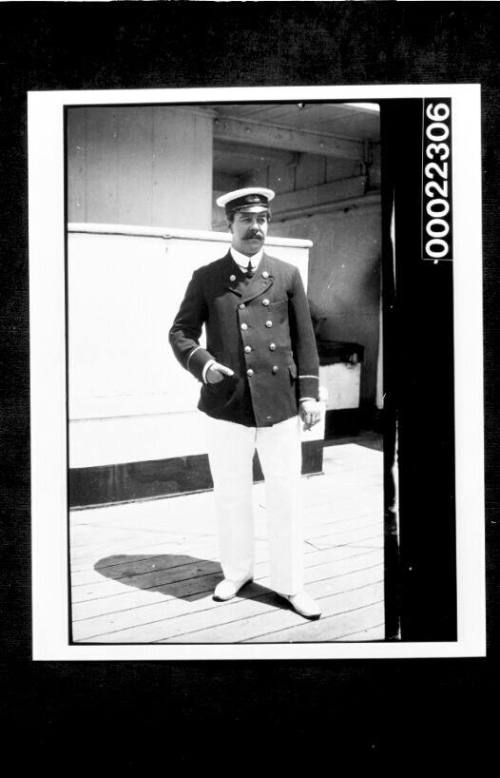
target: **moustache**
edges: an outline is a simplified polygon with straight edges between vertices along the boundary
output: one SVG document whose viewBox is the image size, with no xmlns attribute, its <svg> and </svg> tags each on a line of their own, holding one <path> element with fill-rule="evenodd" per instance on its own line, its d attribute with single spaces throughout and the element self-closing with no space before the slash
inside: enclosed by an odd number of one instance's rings
<svg viewBox="0 0 500 778">
<path fill-rule="evenodd" d="M 257 231 L 258 232 L 253 231 L 255 232 L 249 232 L 245 235 L 245 239 L 249 239 L 258 238 L 263 239 L 263 237 L 264 237 L 262 233 Z"/>
</svg>

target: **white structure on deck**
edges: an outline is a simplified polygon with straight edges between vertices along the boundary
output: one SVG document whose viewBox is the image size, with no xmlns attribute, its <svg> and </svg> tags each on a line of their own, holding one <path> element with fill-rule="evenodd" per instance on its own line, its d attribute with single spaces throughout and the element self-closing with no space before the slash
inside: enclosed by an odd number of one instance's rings
<svg viewBox="0 0 500 778">
<path fill-rule="evenodd" d="M 69 405 L 70 433 L 70 467 L 77 468 L 189 456 L 206 452 L 203 427 L 197 407 L 199 384 L 176 361 L 168 341 L 168 332 L 187 285 L 195 269 L 224 255 L 229 247 L 229 234 L 205 231 L 95 224 L 70 224 L 69 228 L 68 253 Z M 269 238 L 267 248 L 270 253 L 297 266 L 307 288 L 309 240 Z M 338 382 L 337 408 L 359 400 L 359 372 L 340 364 L 332 367 L 345 374 L 343 382 Z M 303 434 L 305 441 L 322 439 L 324 431 L 324 416 L 322 424 Z"/>
</svg>

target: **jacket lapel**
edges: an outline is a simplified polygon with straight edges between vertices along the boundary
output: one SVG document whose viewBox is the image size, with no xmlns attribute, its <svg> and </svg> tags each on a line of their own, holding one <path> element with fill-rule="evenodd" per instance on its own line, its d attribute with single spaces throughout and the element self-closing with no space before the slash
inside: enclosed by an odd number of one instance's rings
<svg viewBox="0 0 500 778">
<path fill-rule="evenodd" d="M 229 250 L 226 258 L 226 262 L 223 267 L 224 276 L 222 280 L 225 288 L 237 296 L 242 297 L 242 291 L 240 287 L 242 275 Z"/>
<path fill-rule="evenodd" d="M 264 253 L 256 272 L 245 290 L 242 298 L 243 302 L 247 303 L 264 293 L 273 285 L 274 281 L 269 261 L 269 257 Z"/>
</svg>

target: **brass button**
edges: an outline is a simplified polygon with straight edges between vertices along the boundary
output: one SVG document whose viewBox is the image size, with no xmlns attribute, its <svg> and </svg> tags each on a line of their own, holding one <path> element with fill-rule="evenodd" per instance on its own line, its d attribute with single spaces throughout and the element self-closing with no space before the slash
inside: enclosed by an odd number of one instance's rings
<svg viewBox="0 0 500 778">
<path fill-rule="evenodd" d="M 254 370 L 250 368 L 250 369 L 247 370 L 247 374 L 250 378 L 251 377 L 254 375 Z"/>
<path fill-rule="evenodd" d="M 270 303 L 269 299 L 266 298 L 262 300 L 262 304 L 265 306 L 268 306 Z"/>
<path fill-rule="evenodd" d="M 241 326 L 241 330 L 246 331 L 248 329 L 248 325 L 246 323 L 242 323 Z"/>
<path fill-rule="evenodd" d="M 273 351 L 277 348 L 276 347 L 275 343 L 270 343 L 269 348 L 272 352 Z"/>
<path fill-rule="evenodd" d="M 268 328 L 272 327 L 272 323 L 273 324 L 271 320 L 268 320 L 265 322 L 265 326 Z"/>
<path fill-rule="evenodd" d="M 234 274 L 229 277 L 230 282 L 232 282 L 236 281 L 236 276 Z"/>
<path fill-rule="evenodd" d="M 252 347 L 250 345 L 246 345 L 244 349 L 245 353 L 250 353 L 252 351 Z"/>
<path fill-rule="evenodd" d="M 238 305 L 239 309 L 243 309 L 247 306 L 243 303 L 241 303 Z"/>
<path fill-rule="evenodd" d="M 275 366 L 272 367 L 272 373 L 275 374 L 278 372 L 279 368 L 279 367 L 275 365 Z"/>
<path fill-rule="evenodd" d="M 262 276 L 265 280 L 266 279 L 269 277 L 269 273 L 266 271 L 265 270 L 262 274 Z"/>
</svg>

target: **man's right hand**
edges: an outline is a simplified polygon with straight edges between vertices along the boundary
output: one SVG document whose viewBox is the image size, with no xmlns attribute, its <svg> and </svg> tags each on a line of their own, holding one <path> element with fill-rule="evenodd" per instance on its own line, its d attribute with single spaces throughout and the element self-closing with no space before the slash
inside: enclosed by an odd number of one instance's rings
<svg viewBox="0 0 500 778">
<path fill-rule="evenodd" d="M 206 379 L 207 383 L 214 384 L 219 382 L 223 380 L 224 376 L 230 376 L 234 375 L 234 371 L 228 367 L 219 363 L 215 362 L 208 368 L 206 375 Z"/>
</svg>

